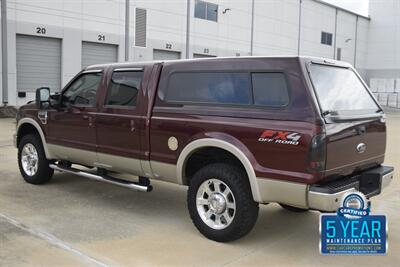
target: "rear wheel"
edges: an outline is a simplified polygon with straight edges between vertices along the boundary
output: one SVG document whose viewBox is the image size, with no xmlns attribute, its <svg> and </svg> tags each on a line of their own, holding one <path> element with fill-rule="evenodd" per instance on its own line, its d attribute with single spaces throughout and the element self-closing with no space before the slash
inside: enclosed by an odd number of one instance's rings
<svg viewBox="0 0 400 267">
<path fill-rule="evenodd" d="M 33 184 L 43 184 L 49 181 L 52 177 L 54 170 L 49 167 L 49 162 L 46 157 L 44 151 L 41 141 L 38 135 L 32 134 L 27 135 L 23 136 L 18 146 L 18 157 L 19 169 L 21 174 L 26 182 Z"/>
<path fill-rule="evenodd" d="M 212 240 L 223 242 L 233 241 L 247 234 L 253 227 L 257 219 L 258 213 L 258 204 L 253 200 L 249 183 L 245 174 L 240 168 L 226 164 L 216 163 L 204 167 L 195 173 L 190 183 L 188 194 L 188 207 L 191 218 L 196 227 L 203 235 Z"/>
<path fill-rule="evenodd" d="M 309 211 L 309 209 L 304 209 L 288 205 L 283 204 L 279 204 L 281 207 L 289 211 L 294 212 L 300 213 L 303 212 Z"/>
</svg>

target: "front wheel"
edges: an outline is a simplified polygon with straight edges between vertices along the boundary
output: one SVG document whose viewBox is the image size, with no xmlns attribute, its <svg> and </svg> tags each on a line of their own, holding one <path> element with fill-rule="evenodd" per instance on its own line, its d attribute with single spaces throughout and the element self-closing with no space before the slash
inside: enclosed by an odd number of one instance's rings
<svg viewBox="0 0 400 267">
<path fill-rule="evenodd" d="M 18 157 L 19 169 L 21 174 L 26 182 L 33 184 L 43 184 L 49 181 L 52 177 L 54 170 L 49 167 L 49 162 L 46 157 L 44 151 L 41 141 L 38 135 L 30 134 L 23 136 L 18 146 Z"/>
<path fill-rule="evenodd" d="M 248 180 L 246 174 L 239 168 L 228 164 L 216 163 L 204 167 L 195 173 L 190 183 L 188 194 L 188 207 L 191 218 L 196 227 L 203 235 L 212 240 L 220 242 L 226 242 L 238 239 L 245 235 L 253 228 L 258 216 L 258 203 L 254 202 Z"/>
</svg>

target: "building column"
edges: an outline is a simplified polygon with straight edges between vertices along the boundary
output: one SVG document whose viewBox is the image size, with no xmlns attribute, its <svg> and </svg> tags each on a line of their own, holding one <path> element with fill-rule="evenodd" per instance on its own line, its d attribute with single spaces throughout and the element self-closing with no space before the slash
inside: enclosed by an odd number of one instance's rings
<svg viewBox="0 0 400 267">
<path fill-rule="evenodd" d="M 129 32 L 130 26 L 129 28 L 130 6 L 130 0 L 125 0 L 125 61 L 129 61 L 129 49 L 130 47 L 129 42 Z"/>
<path fill-rule="evenodd" d="M 359 16 L 356 16 L 356 24 L 354 44 L 354 68 L 356 68 L 357 53 L 357 49 L 358 35 L 358 26 Z"/>
<path fill-rule="evenodd" d="M 2 101 L 4 105 L 8 105 L 8 60 L 7 39 L 7 0 L 1 0 L 1 34 L 2 56 Z"/>
<path fill-rule="evenodd" d="M 302 2 L 304 1 L 300 0 L 299 1 L 299 14 L 298 31 L 298 43 L 297 54 L 300 55 L 301 45 L 301 29 L 302 13 Z"/>
<path fill-rule="evenodd" d="M 254 28 L 255 12 L 255 0 L 252 0 L 251 15 L 251 31 L 250 48 L 250 55 L 253 56 L 254 52 Z"/>
<path fill-rule="evenodd" d="M 336 7 L 335 20 L 335 25 L 334 40 L 333 58 L 335 61 L 336 57 L 337 43 L 337 22 L 338 14 L 338 10 Z"/>
<path fill-rule="evenodd" d="M 190 27 L 191 19 L 190 21 L 191 15 L 191 8 L 190 1 L 192 0 L 187 0 L 187 10 L 186 31 L 186 43 L 185 58 L 188 59 L 190 58 Z"/>
</svg>

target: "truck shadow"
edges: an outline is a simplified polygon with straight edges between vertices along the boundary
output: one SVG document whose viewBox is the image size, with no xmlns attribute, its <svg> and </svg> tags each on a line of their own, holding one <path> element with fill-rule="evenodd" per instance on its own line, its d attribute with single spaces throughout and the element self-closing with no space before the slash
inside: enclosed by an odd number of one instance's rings
<svg viewBox="0 0 400 267">
<path fill-rule="evenodd" d="M 171 231 L 172 239 L 182 238 L 186 235 L 197 235 L 199 239 L 204 239 L 197 231 L 190 220 L 186 205 L 186 197 L 187 187 L 156 181 L 151 181 L 155 189 L 149 193 L 137 192 L 116 186 L 89 180 L 68 174 L 56 173 L 48 187 L 57 188 L 60 194 L 65 194 L 70 199 L 82 206 L 84 210 L 88 207 L 92 210 L 88 215 L 92 214 L 93 218 L 88 217 L 83 219 L 94 221 L 93 228 L 102 229 L 102 236 L 109 238 L 111 234 L 118 236 L 136 232 L 135 223 L 140 224 L 144 223 L 147 227 L 158 229 L 162 227 Z M 263 245 L 283 242 L 289 244 L 304 241 L 304 236 L 313 236 L 316 241 L 318 240 L 318 228 L 319 212 L 313 212 L 295 213 L 285 210 L 276 204 L 260 205 L 260 210 L 258 220 L 253 230 L 245 238 L 223 245 L 230 246 L 241 246 L 250 243 Z M 112 230 L 103 226 L 110 216 L 114 221 Z M 123 234 L 116 231 L 118 227 L 124 229 Z M 175 232 L 179 232 L 179 236 L 174 236 Z"/>
</svg>

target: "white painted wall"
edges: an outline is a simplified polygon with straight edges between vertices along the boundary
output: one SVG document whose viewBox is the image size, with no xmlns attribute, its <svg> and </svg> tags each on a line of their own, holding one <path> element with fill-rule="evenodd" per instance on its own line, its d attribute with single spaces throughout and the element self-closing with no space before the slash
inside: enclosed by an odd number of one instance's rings
<svg viewBox="0 0 400 267">
<path fill-rule="evenodd" d="M 368 47 L 368 55 L 366 65 L 369 78 L 400 78 L 400 0 L 387 0 L 383 1 L 379 0 L 370 0 L 370 11 L 371 21 L 369 26 Z"/>
<path fill-rule="evenodd" d="M 370 20 L 362 19 L 364 18 L 359 18 L 358 22 L 357 39 L 356 57 L 356 61 L 355 66 L 358 70 L 363 76 L 364 77 L 366 77 L 367 59 L 369 56 L 369 47 L 368 49 L 369 41 L 369 34 Z"/>
<path fill-rule="evenodd" d="M 114 44 L 118 45 L 118 61 L 124 61 L 124 42 L 125 0 L 37 0 L 33 1 L 21 0 L 9 0 L 8 5 L 8 49 L 9 105 L 21 105 L 34 98 L 33 92 L 25 98 L 18 98 L 16 94 L 16 34 L 23 34 L 56 38 L 62 39 L 62 82 L 60 88 L 68 82 L 81 68 L 82 41 Z M 153 49 L 166 49 L 166 43 L 171 45 L 171 51 L 178 51 L 185 58 L 186 26 L 186 0 L 135 0 L 131 2 L 130 39 L 130 60 L 151 60 L 153 56 Z M 219 5 L 218 22 L 194 18 L 195 1 L 191 0 L 191 13 L 190 58 L 194 53 L 221 56 L 250 55 L 251 20 L 251 0 L 207 0 Z M 300 0 L 255 0 L 254 41 L 254 55 L 296 55 L 298 51 L 299 17 Z M 335 24 L 336 8 L 311 0 L 303 0 L 302 7 L 300 54 L 333 58 L 334 54 L 334 45 L 330 46 L 321 44 L 321 31 L 335 33 Z M 337 45 L 342 47 L 342 58 L 352 64 L 354 60 L 355 28 L 356 16 L 347 12 L 338 11 Z M 147 9 L 147 47 L 134 47 L 135 7 Z M 365 60 L 368 50 L 366 43 L 372 41 L 368 36 L 369 20 L 360 17 L 357 50 L 357 66 L 364 68 Z M 36 27 L 46 27 L 46 34 L 36 34 Z M 105 35 L 105 41 L 98 41 L 98 34 Z M 223 15 L 222 10 L 231 9 Z M 345 44 L 347 38 L 353 39 Z"/>
<path fill-rule="evenodd" d="M 136 6 L 147 10 L 147 49 L 139 49 L 136 53 L 135 60 L 142 58 L 146 60 L 151 60 L 153 57 L 153 49 L 166 49 L 166 45 L 167 43 L 172 45 L 171 51 L 181 52 L 184 57 L 186 34 L 186 1 L 184 0 L 165 1 L 147 0 L 131 1 L 131 3 L 136 5 Z M 132 16 L 131 26 L 134 21 Z M 132 10 L 130 14 L 134 14 Z"/>
<path fill-rule="evenodd" d="M 335 33 L 335 9 L 331 7 L 323 5 L 317 2 L 310 0 L 304 0 L 302 6 L 301 38 L 301 45 L 300 54 L 310 56 L 317 56 L 329 58 L 333 58 L 333 44 L 332 46 L 321 44 L 321 33 L 322 31 L 330 33 Z"/>
<path fill-rule="evenodd" d="M 190 57 L 193 57 L 193 53 L 204 54 L 204 50 L 208 48 L 210 55 L 227 56 L 235 56 L 237 52 L 243 55 L 248 55 L 250 51 L 251 19 L 251 1 L 211 0 L 211 2 L 219 5 L 218 22 L 204 20 L 202 19 L 194 18 L 194 9 L 192 9 L 191 38 L 192 51 Z M 223 10 L 227 9 L 228 7 L 230 10 L 223 14 Z"/>
<path fill-rule="evenodd" d="M 356 28 L 357 18 L 350 14 L 338 10 L 337 19 L 337 27 L 336 44 L 336 48 L 341 48 L 341 60 L 348 62 L 354 65 L 354 54 L 356 38 Z"/>
<path fill-rule="evenodd" d="M 299 17 L 299 8 L 300 2 L 295 0 L 285 0 L 283 1 L 256 1 L 255 4 L 254 40 L 254 55 L 297 55 L 298 41 Z"/>
</svg>

